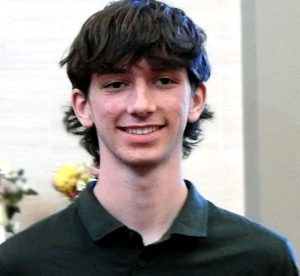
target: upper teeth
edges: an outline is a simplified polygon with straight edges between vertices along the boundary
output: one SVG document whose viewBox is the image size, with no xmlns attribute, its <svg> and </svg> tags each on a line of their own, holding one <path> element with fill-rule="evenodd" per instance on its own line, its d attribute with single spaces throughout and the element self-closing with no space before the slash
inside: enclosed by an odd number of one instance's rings
<svg viewBox="0 0 300 276">
<path fill-rule="evenodd" d="M 137 135 L 147 134 L 155 131 L 159 128 L 157 126 L 153 126 L 153 127 L 135 128 L 126 128 L 126 132 L 130 133 L 131 134 L 139 134 Z"/>
</svg>

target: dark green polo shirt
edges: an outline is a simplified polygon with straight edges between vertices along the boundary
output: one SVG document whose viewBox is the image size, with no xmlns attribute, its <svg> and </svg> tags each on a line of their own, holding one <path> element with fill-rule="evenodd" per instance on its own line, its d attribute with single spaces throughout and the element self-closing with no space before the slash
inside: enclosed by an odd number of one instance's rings
<svg viewBox="0 0 300 276">
<path fill-rule="evenodd" d="M 49 276 L 138 275 L 151 275 L 158 276 L 163 275 L 202 276 L 280 275 L 284 276 L 298 275 L 287 241 L 282 237 L 242 217 L 221 209 L 204 199 L 196 190 L 190 182 L 186 181 L 189 191 L 187 199 L 182 209 L 170 229 L 159 242 L 147 246 L 143 245 L 141 236 L 112 217 L 97 201 L 90 187 L 83 192 L 78 199 L 64 210 L 40 222 L 5 242 L 0 248 L 0 276 Z"/>
</svg>

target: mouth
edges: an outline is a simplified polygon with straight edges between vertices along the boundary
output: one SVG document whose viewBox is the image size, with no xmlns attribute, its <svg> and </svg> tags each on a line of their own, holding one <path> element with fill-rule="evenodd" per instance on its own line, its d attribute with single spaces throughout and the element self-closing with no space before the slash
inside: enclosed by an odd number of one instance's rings
<svg viewBox="0 0 300 276">
<path fill-rule="evenodd" d="M 152 133 L 164 127 L 162 126 L 154 125 L 156 126 L 142 126 L 122 127 L 118 128 L 125 132 L 131 134 L 140 135 L 144 135 Z"/>
</svg>

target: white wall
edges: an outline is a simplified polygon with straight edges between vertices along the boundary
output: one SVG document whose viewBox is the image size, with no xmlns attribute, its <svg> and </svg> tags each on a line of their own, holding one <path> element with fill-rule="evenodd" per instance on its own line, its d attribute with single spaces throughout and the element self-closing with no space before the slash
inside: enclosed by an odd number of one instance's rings
<svg viewBox="0 0 300 276">
<path fill-rule="evenodd" d="M 77 140 L 64 132 L 61 122 L 61 106 L 68 102 L 70 86 L 63 70 L 59 69 L 57 63 L 87 16 L 101 8 L 108 1 L 94 0 L 47 0 L 43 1 L 31 0 L 1 0 L 0 11 L 0 159 L 8 159 L 15 168 L 24 168 L 30 185 L 39 191 L 40 195 L 24 201 L 21 215 L 17 217 L 23 227 L 67 205 L 69 203 L 51 187 L 51 178 L 58 165 L 71 161 L 78 162 L 91 160 L 83 150 L 78 149 Z M 299 0 L 242 0 L 243 30 L 245 152 L 246 194 L 246 214 L 251 217 L 268 225 L 288 236 L 296 246 L 298 256 L 300 251 L 299 223 L 300 219 L 299 162 L 299 74 L 300 70 L 299 49 Z M 196 152 L 184 164 L 184 171 L 187 176 L 199 184 L 199 189 L 210 199 L 220 205 L 243 214 L 243 171 L 241 103 L 240 62 L 240 17 L 238 0 L 168 0 L 184 8 L 208 33 L 208 48 L 213 67 L 213 75 L 208 84 L 208 100 L 216 111 L 216 119 L 207 125 L 206 139 Z"/>
<path fill-rule="evenodd" d="M 268 0 L 248 0 L 242 2 L 244 91 L 244 120 L 246 189 L 246 215 L 255 219 L 287 236 L 294 244 L 298 257 L 300 254 L 300 162 L 300 105 L 300 87 L 299 83 L 300 77 L 300 1 Z"/>
<path fill-rule="evenodd" d="M 69 204 L 66 200 L 51 187 L 51 177 L 58 166 L 67 162 L 75 162 L 90 161 L 89 156 L 78 146 L 77 139 L 65 133 L 61 122 L 63 105 L 69 102 L 71 88 L 64 71 L 58 67 L 58 62 L 87 17 L 104 6 L 109 1 L 93 0 L 47 0 L 43 1 L 31 0 L 1 0 L 0 19 L 0 159 L 8 159 L 15 168 L 24 168 L 30 185 L 39 191 L 40 196 L 27 198 L 22 205 L 22 214 L 16 218 L 23 228 L 40 218 L 44 217 Z M 194 181 L 204 195 L 219 205 L 240 213 L 244 212 L 243 197 L 243 174 L 241 96 L 241 60 L 240 37 L 240 10 L 239 1 L 225 0 L 185 0 L 168 1 L 187 10 L 188 14 L 206 30 L 208 35 L 208 49 L 212 65 L 212 76 L 208 84 L 208 101 L 216 112 L 216 119 L 207 125 L 205 141 L 193 155 L 184 164 L 184 175 Z"/>
</svg>

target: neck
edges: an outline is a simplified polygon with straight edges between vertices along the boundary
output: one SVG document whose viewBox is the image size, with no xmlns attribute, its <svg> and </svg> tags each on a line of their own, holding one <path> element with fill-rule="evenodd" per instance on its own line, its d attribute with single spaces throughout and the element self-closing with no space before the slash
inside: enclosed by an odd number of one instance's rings
<svg viewBox="0 0 300 276">
<path fill-rule="evenodd" d="M 94 192 L 97 198 L 108 212 L 128 227 L 140 233 L 143 238 L 145 244 L 152 243 L 160 239 L 169 228 L 184 203 L 187 193 L 186 187 L 182 178 L 180 160 L 177 162 L 167 162 L 156 167 L 144 169 L 140 168 L 136 169 L 126 166 L 119 166 L 115 164 L 101 164 L 98 183 L 95 188 Z"/>
</svg>

